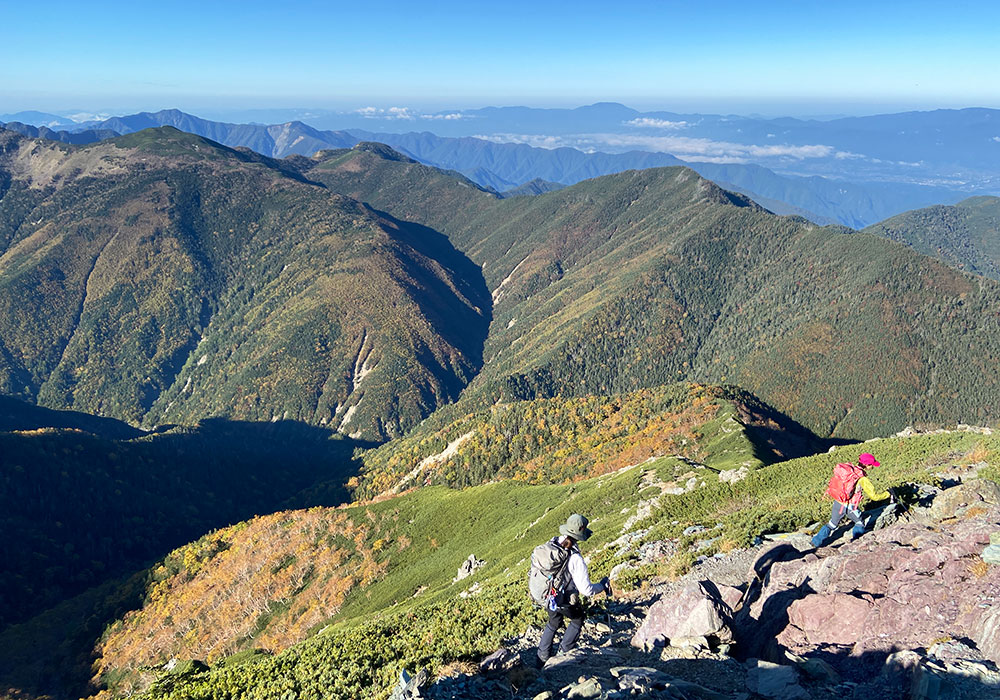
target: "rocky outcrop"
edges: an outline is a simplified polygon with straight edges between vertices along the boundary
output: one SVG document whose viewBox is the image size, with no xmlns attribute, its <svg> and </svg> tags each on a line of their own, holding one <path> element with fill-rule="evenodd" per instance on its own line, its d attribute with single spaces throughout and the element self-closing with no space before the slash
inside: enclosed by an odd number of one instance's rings
<svg viewBox="0 0 1000 700">
<path fill-rule="evenodd" d="M 991 481 L 977 479 L 945 490 L 936 495 L 930 508 L 930 515 L 933 520 L 945 520 L 949 518 L 962 517 L 968 514 L 972 517 L 982 514 L 984 508 L 1000 505 L 1000 486 Z"/>
<path fill-rule="evenodd" d="M 970 635 L 989 660 L 1000 663 L 1000 649 L 996 637 L 1000 608 L 995 608 L 1000 591 L 1000 569 L 983 567 L 980 555 L 1000 514 L 1000 509 L 994 508 L 980 518 L 960 520 L 935 526 L 914 522 L 901 522 L 843 546 L 835 556 L 811 554 L 797 560 L 775 564 L 757 610 L 762 610 L 769 598 L 795 588 L 805 594 L 787 607 L 788 623 L 776 639 L 784 647 L 801 655 L 830 645 L 842 647 L 854 658 L 869 653 L 887 655 L 897 648 L 926 648 L 936 640 Z"/>
<path fill-rule="evenodd" d="M 982 553 L 1000 545 L 1000 490 L 992 483 L 960 478 L 955 483 L 912 490 L 922 505 L 882 511 L 877 529 L 850 543 L 815 549 L 803 533 L 786 533 L 765 538 L 754 550 L 726 555 L 734 580 L 713 575 L 713 566 L 699 565 L 685 582 L 665 584 L 657 596 L 605 602 L 605 613 L 587 620 L 578 650 L 552 658 L 541 670 L 533 665 L 540 630 L 530 627 L 524 636 L 482 660 L 478 672 L 440 679 L 423 691 L 432 700 L 569 700 L 576 697 L 603 700 L 637 697 L 682 700 L 842 700 L 849 697 L 883 700 L 1000 700 L 1000 567 L 987 563 Z M 745 583 L 736 588 L 720 582 L 735 583 L 749 563 Z M 614 545 L 631 552 L 634 542 L 621 541 Z M 712 534 L 706 528 L 693 528 L 687 535 Z"/>
<path fill-rule="evenodd" d="M 459 568 L 456 576 L 453 580 L 453 582 L 457 582 L 470 576 L 485 565 L 486 561 L 477 558 L 474 554 L 470 554 L 469 556 L 462 564 Z"/>
<path fill-rule="evenodd" d="M 899 514 L 895 522 L 839 547 L 813 550 L 777 543 L 761 552 L 752 570 L 747 604 L 734 615 L 735 652 L 786 664 L 791 658 L 805 674 L 805 663 L 826 662 L 833 675 L 861 682 L 884 683 L 886 688 L 907 686 L 910 698 L 961 697 L 965 695 L 935 695 L 936 689 L 958 687 L 949 674 L 974 677 L 970 687 L 1000 689 L 1000 676 L 992 676 L 1000 662 L 1000 567 L 989 565 L 983 558 L 1000 521 L 1000 489 L 992 482 L 973 480 L 938 492 L 927 508 L 915 508 Z M 946 648 L 940 642 L 964 640 Z M 935 649 L 938 656 L 927 655 L 927 649 Z"/>
<path fill-rule="evenodd" d="M 650 648 L 654 646 L 682 646 L 688 639 L 703 638 L 716 644 L 732 642 L 732 633 L 730 626 L 732 615 L 732 607 L 742 596 L 741 591 L 725 586 L 717 586 L 709 581 L 691 581 L 676 594 L 663 597 L 651 606 L 644 621 L 632 639 L 632 645 L 639 648 Z"/>
</svg>

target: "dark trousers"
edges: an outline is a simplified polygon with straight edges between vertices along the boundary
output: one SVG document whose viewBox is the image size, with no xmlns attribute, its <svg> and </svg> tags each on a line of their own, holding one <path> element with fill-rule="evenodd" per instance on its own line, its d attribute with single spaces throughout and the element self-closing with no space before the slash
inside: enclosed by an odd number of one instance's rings
<svg viewBox="0 0 1000 700">
<path fill-rule="evenodd" d="M 583 625 L 585 615 L 582 607 L 578 606 L 561 607 L 554 611 L 548 611 L 549 618 L 547 624 L 542 633 L 537 654 L 540 660 L 544 662 L 552 656 L 554 636 L 562 625 L 564 618 L 568 620 L 567 628 L 562 637 L 559 647 L 561 653 L 568 652 L 575 647 Z"/>
</svg>

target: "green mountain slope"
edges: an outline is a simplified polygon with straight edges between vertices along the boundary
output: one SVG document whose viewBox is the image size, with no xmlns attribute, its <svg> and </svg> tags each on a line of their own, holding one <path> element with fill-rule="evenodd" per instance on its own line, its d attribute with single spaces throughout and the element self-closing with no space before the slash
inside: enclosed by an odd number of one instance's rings
<svg viewBox="0 0 1000 700">
<path fill-rule="evenodd" d="M 346 489 L 383 495 L 380 481 L 393 485 L 414 462 L 428 461 L 419 481 L 464 485 L 513 476 L 513 484 L 579 481 L 599 474 L 607 477 L 629 465 L 654 463 L 667 488 L 682 492 L 716 480 L 721 470 L 755 468 L 782 455 L 801 454 L 819 446 L 817 439 L 741 390 L 680 384 L 621 396 L 514 403 L 471 415 L 428 438 L 410 437 L 369 452 L 364 475 L 350 456 L 355 443 L 322 429 L 288 422 L 263 425 L 214 420 L 135 439 L 107 440 L 74 430 L 36 430 L 0 434 L 0 446 L 6 458 L 0 501 L 5 538 L 0 553 L 8 563 L 0 594 L 16 614 L 0 624 L 32 619 L 5 632 L 23 650 L 51 647 L 27 657 L 0 654 L 0 680 L 61 695 L 82 682 L 80 668 L 59 655 L 83 653 L 109 621 L 146 602 L 144 608 L 105 636 L 101 652 L 112 681 L 126 668 L 131 679 L 167 644 L 179 654 L 223 656 L 255 645 L 278 651 L 306 637 L 312 628 L 343 610 L 370 609 L 370 596 L 398 599 L 399 583 L 381 584 L 388 566 L 405 565 L 414 581 L 468 544 L 458 532 L 433 530 L 440 491 L 394 503 L 418 504 L 403 534 L 397 511 L 365 502 L 346 508 L 271 514 L 212 534 L 172 554 L 148 573 L 115 582 L 184 540 L 251 515 L 286 507 L 340 504 Z M 480 434 L 457 449 L 453 460 L 425 460 L 451 434 L 471 430 Z M 28 413 L 80 421 L 80 415 L 22 405 Z M 197 620 L 199 631 L 178 631 L 171 621 Z M 526 518 L 538 504 L 531 498 L 516 507 Z M 519 500 L 517 488 L 498 492 L 501 498 Z M 57 644 L 50 640 L 61 629 L 66 638 Z M 618 498 L 616 489 L 601 498 Z"/>
<path fill-rule="evenodd" d="M 497 400 L 618 393 L 684 380 L 738 384 L 819 434 L 856 438 L 884 434 L 914 422 L 981 421 L 993 419 L 1000 395 L 1000 384 L 988 367 L 1000 357 L 998 288 L 993 282 L 970 277 L 883 238 L 771 215 L 742 197 L 727 193 L 682 167 L 634 171 L 587 181 L 560 191 L 523 199 L 501 200 L 423 166 L 378 158 L 377 154 L 343 151 L 317 158 L 308 176 L 399 217 L 425 223 L 443 232 L 481 268 L 494 298 L 493 320 L 485 348 L 486 365 L 465 394 L 480 409 Z"/>
<path fill-rule="evenodd" d="M 212 414 L 259 421 L 285 418 L 326 425 L 369 440 L 401 434 L 443 403 L 453 400 L 478 370 L 491 308 L 479 270 L 434 231 L 388 217 L 303 179 L 292 166 L 163 127 L 80 148 L 0 134 L 0 391 L 53 407 L 73 408 L 149 426 L 161 422 L 191 422 Z"/>
<path fill-rule="evenodd" d="M 503 542 L 523 540 L 528 530 L 553 526 L 549 514 L 535 525 L 526 525 L 565 499 L 566 492 L 576 507 L 593 510 L 607 536 L 619 528 L 638 499 L 637 478 L 648 469 L 678 493 L 718 481 L 718 470 L 744 465 L 759 466 L 764 441 L 755 444 L 756 430 L 737 418 L 764 426 L 773 415 L 747 395 L 715 388 L 682 385 L 625 397 L 594 397 L 562 407 L 535 405 L 539 422 L 546 421 L 558 435 L 534 448 L 539 456 L 551 451 L 558 459 L 570 456 L 576 468 L 562 474 L 544 474 L 545 478 L 570 477 L 580 485 L 524 489 L 524 477 L 500 483 L 485 492 L 474 489 L 457 492 L 425 487 L 400 498 L 378 499 L 342 508 L 277 513 L 213 533 L 172 553 L 150 571 L 143 610 L 131 613 L 105 635 L 100 648 L 102 672 L 111 680 L 122 677 L 139 684 L 147 673 L 143 669 L 163 656 L 200 657 L 214 661 L 253 646 L 277 652 L 304 638 L 331 619 L 360 621 L 367 614 L 410 600 L 417 589 L 433 584 L 436 593 L 417 593 L 418 600 L 447 600 L 462 588 L 447 584 L 468 548 L 491 553 L 491 571 L 504 559 L 521 560 L 523 552 L 503 551 Z M 491 425 L 504 425 L 522 445 L 537 442 L 538 426 L 495 419 Z M 559 415 L 584 417 L 577 425 L 560 428 Z M 643 464 L 644 469 L 620 472 L 629 458 Z M 793 425 L 788 427 L 788 443 L 805 437 Z M 509 511 L 510 519 L 500 528 L 494 513 Z M 605 418 L 587 429 L 586 423 L 597 412 Z M 530 423 L 536 423 L 523 407 L 512 406 Z M 580 477 L 604 472 L 604 478 L 579 481 Z M 600 463 L 593 468 L 581 467 L 580 459 Z M 482 424 L 482 416 L 469 416 L 469 421 Z M 580 452 L 581 440 L 594 448 Z M 388 445 L 379 452 L 391 455 Z"/>
<path fill-rule="evenodd" d="M 114 625 L 102 641 L 99 669 L 121 695 L 145 687 L 158 675 L 152 669 L 170 658 L 201 658 L 214 666 L 203 673 L 161 676 L 149 696 L 154 698 L 283 697 L 283 693 L 339 698 L 385 698 L 400 669 L 428 668 L 433 672 L 448 663 L 492 652 L 502 639 L 519 635 L 527 624 L 538 624 L 543 613 L 532 609 L 523 589 L 530 548 L 551 535 L 572 511 L 589 514 L 595 535 L 586 543 L 594 578 L 631 557 L 642 542 L 668 538 L 681 544 L 677 555 L 641 575 L 683 570 L 695 561 L 689 549 L 699 536 L 684 536 L 681 531 L 695 523 L 714 530 L 708 553 L 748 545 L 758 534 L 799 528 L 822 517 L 829 502 L 822 495 L 832 466 L 858 452 L 851 447 L 766 467 L 735 483 L 720 482 L 701 469 L 697 487 L 676 495 L 662 489 L 674 468 L 669 459 L 649 462 L 618 472 L 565 485 L 530 485 L 508 480 L 457 491 L 432 486 L 386 500 L 334 510 L 320 509 L 277 514 L 213 533 L 169 555 L 148 581 L 146 605 Z M 884 462 L 877 479 L 885 486 L 925 478 L 943 462 L 997 461 L 997 439 L 968 432 L 883 440 L 868 446 Z M 472 553 L 487 563 L 470 578 L 453 580 L 455 570 Z M 618 538 L 625 533 L 635 533 L 631 551 Z"/>
<path fill-rule="evenodd" d="M 953 206 L 935 206 L 904 213 L 868 227 L 864 231 L 906 244 L 921 253 L 935 257 L 952 266 L 994 279 L 1000 279 L 1000 197 L 979 196 L 964 200 Z"/>
</svg>

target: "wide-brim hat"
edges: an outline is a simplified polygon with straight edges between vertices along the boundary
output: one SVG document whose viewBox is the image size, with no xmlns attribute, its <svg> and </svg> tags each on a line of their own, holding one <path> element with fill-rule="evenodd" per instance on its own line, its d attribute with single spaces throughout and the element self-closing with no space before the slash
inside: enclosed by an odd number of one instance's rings
<svg viewBox="0 0 1000 700">
<path fill-rule="evenodd" d="M 559 530 L 562 535 L 570 537 L 578 541 L 585 541 L 592 535 L 592 531 L 587 527 L 589 520 L 585 517 L 579 514 L 573 514 L 567 519 L 566 523 L 560 526 Z"/>
</svg>

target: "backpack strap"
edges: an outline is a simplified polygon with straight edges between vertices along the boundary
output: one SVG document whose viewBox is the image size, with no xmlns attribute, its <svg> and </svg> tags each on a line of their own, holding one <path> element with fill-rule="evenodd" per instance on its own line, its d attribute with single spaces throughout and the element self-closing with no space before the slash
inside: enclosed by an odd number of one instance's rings
<svg viewBox="0 0 1000 700">
<path fill-rule="evenodd" d="M 568 550 L 568 554 L 563 562 L 559 568 L 555 573 L 551 575 L 549 580 L 552 582 L 558 581 L 567 567 L 573 553 L 572 550 Z"/>
</svg>

